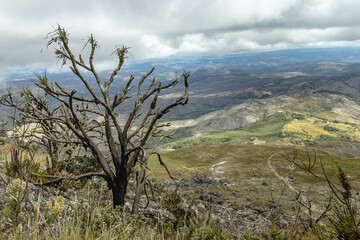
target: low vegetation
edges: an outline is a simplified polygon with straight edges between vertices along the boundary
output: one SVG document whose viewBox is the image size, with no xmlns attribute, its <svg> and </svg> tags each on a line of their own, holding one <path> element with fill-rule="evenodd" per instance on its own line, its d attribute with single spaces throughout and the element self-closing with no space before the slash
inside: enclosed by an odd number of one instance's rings
<svg viewBox="0 0 360 240">
<path fill-rule="evenodd" d="M 275 213 L 287 215 L 306 214 L 312 219 L 312 224 L 304 229 L 282 228 L 274 217 L 273 227 L 259 233 L 247 232 L 233 232 L 215 223 L 217 219 L 209 218 L 208 213 L 194 214 L 193 210 L 199 204 L 204 204 L 199 200 L 186 200 L 184 196 L 168 192 L 164 169 L 152 158 L 149 162 L 155 194 L 161 210 L 157 215 L 149 215 L 142 211 L 137 215 L 130 214 L 130 208 L 111 208 L 111 195 L 106 190 L 106 183 L 99 180 L 64 186 L 61 191 L 48 190 L 58 196 L 47 202 L 42 202 L 39 198 L 33 202 L 32 210 L 26 209 L 24 202 L 25 196 L 29 191 L 29 180 L 18 177 L 7 185 L 7 198 L 0 217 L 3 239 L 106 239 L 112 238 L 129 239 L 298 239 L 340 239 L 344 236 L 355 236 L 359 233 L 357 228 L 358 214 L 354 206 L 359 200 L 356 194 L 360 189 L 357 173 L 360 168 L 359 162 L 355 159 L 339 155 L 334 155 L 324 150 L 315 154 L 316 149 L 295 148 L 276 145 L 256 145 L 243 144 L 239 145 L 198 145 L 163 154 L 163 160 L 179 178 L 190 178 L 196 172 L 206 172 L 209 176 L 226 179 L 228 187 L 218 188 L 210 186 L 203 188 L 203 191 L 219 192 L 234 203 L 233 210 L 248 203 L 263 206 L 273 203 L 280 204 L 282 211 Z M 322 178 L 325 171 L 327 180 L 339 189 L 338 196 L 340 200 L 332 201 L 331 209 L 327 211 L 327 203 L 332 192 Z M 322 160 L 311 164 L 311 174 L 298 168 L 291 168 L 291 161 L 301 166 L 299 160 L 318 158 Z M 69 197 L 66 193 L 67 189 L 77 189 L 81 195 L 80 199 Z M 161 212 L 171 211 L 177 218 L 168 220 Z M 351 209 L 341 202 L 345 197 L 351 204 Z M 130 195 L 134 194 L 135 187 L 132 183 L 129 188 Z M 4 156 L 8 158 L 11 152 L 3 148 Z M 294 187 L 295 191 L 290 188 L 284 179 L 290 179 L 288 184 Z M 337 159 L 336 163 L 332 162 L 332 157 Z M 313 208 L 306 208 L 310 203 Z M 279 176 L 270 169 L 273 168 Z M 54 185 L 58 190 L 60 185 Z M 343 239 L 357 239 L 351 237 Z M 316 177 L 311 176 L 312 172 Z"/>
</svg>

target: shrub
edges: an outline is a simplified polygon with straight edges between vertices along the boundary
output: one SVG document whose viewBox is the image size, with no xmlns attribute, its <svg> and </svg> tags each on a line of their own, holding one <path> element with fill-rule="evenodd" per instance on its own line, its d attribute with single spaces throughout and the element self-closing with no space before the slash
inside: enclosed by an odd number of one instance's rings
<svg viewBox="0 0 360 240">
<path fill-rule="evenodd" d="M 300 114 L 294 113 L 292 113 L 291 116 L 293 119 L 304 120 L 305 118 L 305 116 Z"/>
<path fill-rule="evenodd" d="M 61 163 L 61 168 L 68 172 L 69 173 L 76 175 L 78 175 L 90 172 L 95 172 L 101 170 L 101 166 L 97 160 L 94 156 L 88 156 L 84 155 L 86 156 L 76 156 L 66 159 L 64 159 Z"/>
<path fill-rule="evenodd" d="M 333 132 L 339 131 L 340 130 L 336 128 L 329 125 L 325 125 L 327 126 L 324 126 L 324 130 L 328 131 L 332 131 Z"/>
<path fill-rule="evenodd" d="M 6 149 L 7 153 L 11 156 L 9 162 L 7 158 L 8 155 L 6 153 L 5 158 L 5 173 L 12 178 L 25 178 L 28 174 L 29 172 L 34 171 L 38 171 L 40 164 L 37 164 L 33 162 L 34 161 L 28 159 L 24 159 L 24 151 L 26 150 L 21 150 L 13 147 L 11 146 L 7 146 Z"/>
<path fill-rule="evenodd" d="M 26 192 L 27 186 L 26 182 L 24 182 L 19 179 L 18 179 L 13 182 L 13 184 L 8 184 L 6 190 L 6 203 L 3 209 L 3 213 L 5 218 L 5 229 L 13 229 L 13 230 L 17 228 L 21 222 L 21 217 L 23 213 L 22 211 L 24 207 L 24 203 Z"/>
<path fill-rule="evenodd" d="M 183 220 L 186 216 L 186 212 L 182 197 L 175 191 L 174 192 L 168 193 L 166 193 L 163 197 L 161 201 L 161 206 L 173 214 L 177 220 L 175 224 L 176 225 L 177 225 L 179 221 Z"/>
</svg>

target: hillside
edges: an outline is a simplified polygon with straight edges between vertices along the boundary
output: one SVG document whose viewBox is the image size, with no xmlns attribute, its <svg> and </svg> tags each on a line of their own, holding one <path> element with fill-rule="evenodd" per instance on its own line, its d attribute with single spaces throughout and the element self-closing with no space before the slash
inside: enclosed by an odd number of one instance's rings
<svg viewBox="0 0 360 240">
<path fill-rule="evenodd" d="M 235 143 L 276 142 L 284 144 L 302 144 L 322 140 L 329 140 L 331 139 L 360 141 L 360 106 L 358 100 L 347 96 L 324 93 L 319 93 L 314 95 L 294 98 L 285 95 L 266 99 L 248 100 L 241 104 L 225 109 L 215 111 L 193 119 L 180 120 L 171 122 L 172 126 L 168 130 L 180 128 L 179 133 L 171 140 L 165 141 L 164 148 L 178 148 L 194 144 L 205 143 L 217 144 L 226 143 Z"/>
</svg>

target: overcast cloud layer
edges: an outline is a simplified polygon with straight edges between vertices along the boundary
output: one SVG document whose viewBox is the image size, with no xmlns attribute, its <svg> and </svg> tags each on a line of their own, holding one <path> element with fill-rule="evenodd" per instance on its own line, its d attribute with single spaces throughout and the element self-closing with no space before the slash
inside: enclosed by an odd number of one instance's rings
<svg viewBox="0 0 360 240">
<path fill-rule="evenodd" d="M 101 47 L 97 57 L 98 66 L 103 69 L 110 68 L 113 58 L 109 57 L 115 45 L 126 45 L 131 47 L 131 53 L 135 59 L 163 57 L 179 54 L 194 55 L 258 50 L 281 49 L 292 47 L 339 45 L 350 45 L 357 44 L 360 37 L 360 0 L 217 0 L 106 0 L 102 1 L 90 0 L 64 0 L 60 1 L 38 0 L 0 0 L 0 75 L 6 68 L 21 67 L 35 67 L 53 69 L 59 69 L 60 65 L 56 65 L 52 47 L 40 54 L 40 50 L 46 45 L 45 35 L 58 23 L 70 30 L 70 39 L 73 47 L 80 50 L 87 36 L 93 32 Z"/>
</svg>

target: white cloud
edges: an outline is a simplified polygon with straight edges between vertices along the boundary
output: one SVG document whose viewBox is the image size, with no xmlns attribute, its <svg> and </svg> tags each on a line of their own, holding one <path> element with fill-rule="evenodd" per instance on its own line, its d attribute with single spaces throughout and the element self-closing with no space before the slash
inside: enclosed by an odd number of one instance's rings
<svg viewBox="0 0 360 240">
<path fill-rule="evenodd" d="M 154 35 L 143 35 L 140 40 L 143 45 L 148 49 L 144 56 L 150 58 L 155 56 L 158 57 L 167 57 L 176 53 L 175 49 L 171 48 L 168 43 L 164 42 L 158 37 Z"/>
<path fill-rule="evenodd" d="M 0 65 L 4 69 L 8 67 L 23 67 L 35 64 L 50 69 L 59 69 L 53 54 L 53 47 L 41 54 L 40 51 L 46 43 L 45 36 L 58 22 L 69 29 L 71 42 L 76 51 L 80 51 L 86 36 L 93 32 L 101 47 L 97 55 L 97 65 L 103 68 L 110 66 L 114 58 L 109 57 L 116 44 L 131 46 L 131 52 L 135 59 L 155 57 L 164 57 L 176 54 L 201 54 L 274 49 L 284 48 L 296 46 L 314 46 L 326 44 L 349 44 L 360 39 L 360 1 L 356 0 L 235 0 L 171 0 L 154 0 L 150 1 L 134 0 L 110 0 L 106 1 L 86 0 L 66 0 L 60 1 L 34 0 L 16 0 L 12 1 L 0 0 Z"/>
</svg>

